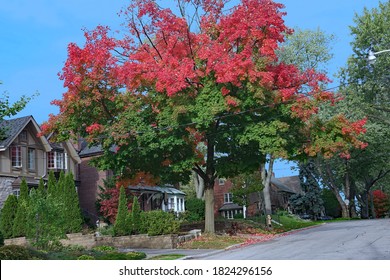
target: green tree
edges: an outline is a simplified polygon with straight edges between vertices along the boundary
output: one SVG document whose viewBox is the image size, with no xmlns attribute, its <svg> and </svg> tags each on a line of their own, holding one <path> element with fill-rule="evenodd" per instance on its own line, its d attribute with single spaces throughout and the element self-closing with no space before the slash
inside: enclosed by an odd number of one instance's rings
<svg viewBox="0 0 390 280">
<path fill-rule="evenodd" d="M 132 231 L 135 233 L 139 233 L 141 228 L 141 211 L 139 202 L 137 197 L 135 196 L 134 195 L 132 206 L 131 217 L 132 227 Z"/>
<path fill-rule="evenodd" d="M 27 213 L 27 237 L 32 240 L 32 244 L 41 249 L 46 249 L 46 250 L 58 245 L 60 239 L 65 238 L 65 234 L 63 228 L 64 222 L 65 224 L 64 216 L 59 214 L 63 209 L 63 205 L 60 203 L 50 195 L 45 195 L 33 188 L 30 195 L 30 201 Z"/>
<path fill-rule="evenodd" d="M 55 176 L 54 171 L 51 170 L 49 173 L 47 184 L 47 194 L 52 196 L 56 196 L 57 194 L 57 180 Z"/>
<path fill-rule="evenodd" d="M 250 195 L 256 194 L 260 197 L 264 187 L 262 182 L 262 178 L 260 172 L 255 172 L 250 174 L 241 174 L 235 177 L 231 178 L 232 183 L 233 187 L 230 192 L 232 193 L 233 197 L 233 202 L 239 205 L 248 207 L 250 203 Z"/>
<path fill-rule="evenodd" d="M 66 232 L 69 233 L 79 232 L 82 228 L 83 221 L 79 204 L 79 200 L 77 192 L 73 175 L 71 172 L 70 172 L 65 175 L 63 180 L 64 196 L 64 201 L 66 209 L 65 213 L 66 213 L 65 217 L 66 225 Z"/>
<path fill-rule="evenodd" d="M 357 197 L 361 211 L 361 217 L 366 218 L 374 214 L 369 211 L 371 202 L 369 198 L 371 190 L 390 176 L 390 165 L 388 158 L 390 147 L 386 144 L 390 136 L 390 109 L 389 105 L 390 97 L 388 89 L 388 71 L 390 64 L 390 56 L 386 53 L 378 56 L 375 64 L 371 65 L 367 62 L 367 56 L 370 50 L 377 51 L 388 49 L 390 41 L 390 31 L 388 27 L 390 20 L 390 2 L 385 2 L 370 10 L 366 8 L 361 14 L 355 14 L 354 25 L 350 27 L 353 38 L 352 45 L 353 55 L 349 58 L 345 67 L 340 70 L 341 85 L 345 85 L 341 89 L 343 101 L 338 103 L 330 114 L 335 111 L 340 112 L 355 120 L 366 117 L 367 121 L 365 126 L 366 132 L 361 139 L 369 145 L 364 150 L 351 148 L 348 157 L 331 159 L 333 160 L 320 159 L 318 165 L 322 175 L 324 184 L 334 193 L 342 208 L 343 217 L 356 217 L 356 208 L 354 203 Z"/>
<path fill-rule="evenodd" d="M 129 222 L 129 216 L 127 202 L 127 198 L 125 190 L 123 186 L 120 189 L 119 199 L 118 210 L 116 218 L 114 225 L 114 233 L 116 236 L 120 236 L 129 234 L 131 231 L 131 225 Z"/>
<path fill-rule="evenodd" d="M 101 169 L 110 169 L 125 177 L 130 177 L 142 170 L 160 178 L 162 183 L 174 184 L 188 181 L 192 170 L 203 179 L 205 203 L 205 230 L 214 234 L 214 180 L 219 177 L 228 177 L 247 172 L 252 172 L 264 166 L 270 157 L 271 168 L 274 157 L 295 158 L 304 154 L 342 150 L 347 143 L 358 145 L 355 130 L 343 135 L 341 130 L 352 125 L 345 119 L 333 118 L 328 124 L 324 124 L 316 117 L 321 104 L 335 101 L 333 94 L 320 88 L 327 80 L 326 76 L 311 69 L 303 73 L 295 66 L 278 61 L 275 51 L 289 29 L 284 24 L 281 11 L 282 5 L 267 0 L 251 1 L 239 1 L 234 9 L 224 9 L 223 1 L 193 1 L 179 0 L 177 13 L 169 9 L 165 9 L 152 0 L 132 1 L 125 13 L 127 31 L 118 39 L 110 36 L 107 28 L 100 26 L 90 32 L 86 32 L 86 44 L 81 48 L 73 43 L 69 45 L 69 55 L 61 76 L 68 88 L 62 99 L 53 102 L 60 107 L 60 114 L 52 117 L 43 127 L 44 131 L 58 131 L 57 135 L 62 138 L 78 135 L 84 136 L 93 144 L 102 144 L 104 153 L 98 165 Z M 269 176 L 263 186 L 269 186 Z"/>
<path fill-rule="evenodd" d="M 43 197 L 46 193 L 44 181 L 42 177 L 41 177 L 39 181 L 39 183 L 37 191 L 41 193 L 41 194 Z"/>
<path fill-rule="evenodd" d="M 324 206 L 326 215 L 330 216 L 334 218 L 338 218 L 341 217 L 341 207 L 332 191 L 326 188 L 323 188 L 322 191 L 322 199 L 324 202 Z"/>
<path fill-rule="evenodd" d="M 13 227 L 16 214 L 15 211 L 17 209 L 18 205 L 18 201 L 16 196 L 12 194 L 7 197 L 7 198 L 1 210 L 1 230 L 3 234 L 4 238 L 11 238 L 13 235 Z"/>
<path fill-rule="evenodd" d="M 18 204 L 16 212 L 16 214 L 13 226 L 13 237 L 16 237 L 25 236 L 27 231 L 27 212 L 29 201 L 29 191 L 27 183 L 25 178 L 23 178 L 20 187 L 20 195 L 18 199 Z"/>
<path fill-rule="evenodd" d="M 322 192 L 318 183 L 318 179 L 314 177 L 315 171 L 314 172 L 315 167 L 313 163 L 310 161 L 304 164 L 302 162 L 299 166 L 299 176 L 303 193 L 293 195 L 290 199 L 290 203 L 294 211 L 299 214 L 306 214 L 310 215 L 312 219 L 316 220 L 320 216 L 324 209 L 322 197 Z"/>
<path fill-rule="evenodd" d="M 15 115 L 22 110 L 23 110 L 32 97 L 23 96 L 18 100 L 14 103 L 12 105 L 9 101 L 9 97 L 7 93 L 5 93 L 0 96 L 0 121 L 2 121 L 4 117 L 10 117 Z M 3 128 L 0 128 L 0 139 L 3 138 L 5 132 Z M 2 84 L 1 80 L 0 82 L 0 86 Z"/>
</svg>

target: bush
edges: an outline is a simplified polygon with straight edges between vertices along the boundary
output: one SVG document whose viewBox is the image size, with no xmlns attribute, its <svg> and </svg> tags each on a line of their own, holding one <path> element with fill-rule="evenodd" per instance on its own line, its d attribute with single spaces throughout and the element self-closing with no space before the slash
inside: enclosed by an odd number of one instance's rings
<svg viewBox="0 0 390 280">
<path fill-rule="evenodd" d="M 205 203 L 203 200 L 196 198 L 188 198 L 190 199 L 186 200 L 186 209 L 188 213 L 187 217 L 187 221 L 191 222 L 195 221 L 199 221 L 204 220 L 205 216 Z"/>
<path fill-rule="evenodd" d="M 109 252 L 116 251 L 116 248 L 111 246 L 101 245 L 103 246 L 97 246 L 92 249 L 93 251 L 100 252 Z"/>
<path fill-rule="evenodd" d="M 78 257 L 77 260 L 94 260 L 96 259 L 92 256 L 88 255 L 82 255 Z"/>
<path fill-rule="evenodd" d="M 141 260 L 146 258 L 146 254 L 143 252 L 129 252 L 125 255 L 127 255 L 127 259 L 130 260 Z"/>
<path fill-rule="evenodd" d="M 100 260 L 127 260 L 127 255 L 126 253 L 116 252 L 109 252 L 109 253 L 102 255 L 97 258 Z"/>
<path fill-rule="evenodd" d="M 143 212 L 141 214 L 141 218 L 143 222 L 142 227 L 142 232 L 147 234 L 151 236 L 168 234 L 177 233 L 180 226 L 180 222 L 176 220 L 176 218 L 174 214 L 170 212 L 165 212 L 161 210 L 153 210 L 155 211 Z"/>
<path fill-rule="evenodd" d="M 3 260 L 28 260 L 32 258 L 28 249 L 22 246 L 14 245 L 7 245 L 0 248 L 0 259 Z"/>
</svg>

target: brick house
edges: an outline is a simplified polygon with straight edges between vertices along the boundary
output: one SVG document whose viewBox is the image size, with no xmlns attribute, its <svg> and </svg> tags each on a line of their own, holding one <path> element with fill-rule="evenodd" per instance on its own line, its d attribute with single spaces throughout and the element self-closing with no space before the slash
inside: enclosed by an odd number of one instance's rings
<svg viewBox="0 0 390 280">
<path fill-rule="evenodd" d="M 228 219 L 233 219 L 234 215 L 239 214 L 243 214 L 244 210 L 248 216 L 252 216 L 258 213 L 262 203 L 262 198 L 260 194 L 256 193 L 250 195 L 249 198 L 250 204 L 245 210 L 242 206 L 233 203 L 233 197 L 230 191 L 233 186 L 231 180 L 217 179 L 214 186 L 214 193 L 215 203 L 214 212 L 215 216 L 221 216 Z M 287 210 L 289 206 L 288 203 L 290 197 L 294 194 L 301 193 L 300 181 L 298 176 L 288 176 L 290 177 L 274 178 L 271 179 L 271 188 L 270 192 L 271 196 L 271 202 L 272 210 L 275 211 L 279 209 L 283 209 Z"/>
<path fill-rule="evenodd" d="M 77 166 L 80 161 L 78 154 L 70 142 L 54 143 L 50 142 L 50 136 L 39 136 L 41 132 L 40 127 L 32 116 L 24 117 L 0 121 L 0 128 L 1 134 L 0 141 L 0 208 L 2 208 L 4 202 L 10 194 L 19 195 L 22 178 L 26 179 L 27 183 L 30 188 L 37 187 L 39 183 L 40 178 L 47 179 L 49 171 L 53 171 L 58 175 L 61 171 L 73 173 L 76 181 L 78 180 L 78 170 Z"/>
<path fill-rule="evenodd" d="M 97 169 L 90 164 L 91 160 L 102 155 L 103 153 L 101 146 L 96 146 L 88 147 L 85 141 L 79 141 L 78 147 L 79 149 L 79 156 L 81 160 L 79 167 L 80 181 L 80 186 L 78 190 L 80 205 L 84 215 L 90 218 L 94 224 L 99 218 L 96 206 L 96 201 L 99 196 L 100 190 L 99 186 L 104 186 L 104 181 L 107 180 L 113 176 L 113 172 L 109 170 L 103 171 Z"/>
</svg>

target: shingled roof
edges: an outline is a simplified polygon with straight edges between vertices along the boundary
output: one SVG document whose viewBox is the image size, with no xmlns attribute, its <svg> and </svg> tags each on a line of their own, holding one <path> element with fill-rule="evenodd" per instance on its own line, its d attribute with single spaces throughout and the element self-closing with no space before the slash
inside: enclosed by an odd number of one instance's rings
<svg viewBox="0 0 390 280">
<path fill-rule="evenodd" d="M 0 130 L 4 133 L 4 137 L 0 138 L 0 151 L 6 150 L 12 143 L 24 128 L 31 122 L 35 129 L 37 134 L 41 131 L 39 126 L 35 120 L 32 116 L 27 116 L 8 120 L 4 120 L 0 121 Z M 40 137 L 47 151 L 51 150 L 50 144 L 48 142 L 45 137 Z"/>
</svg>

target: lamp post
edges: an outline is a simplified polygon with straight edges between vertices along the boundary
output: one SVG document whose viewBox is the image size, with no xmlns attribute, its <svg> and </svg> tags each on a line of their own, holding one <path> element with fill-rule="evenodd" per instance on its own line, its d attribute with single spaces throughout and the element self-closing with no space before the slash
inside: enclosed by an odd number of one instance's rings
<svg viewBox="0 0 390 280">
<path fill-rule="evenodd" d="M 367 60 L 369 64 L 374 64 L 376 60 L 376 55 L 387 52 L 390 52 L 390 49 L 386 49 L 388 50 L 377 51 L 379 52 L 374 52 L 371 50 L 370 50 L 368 55 Z"/>
</svg>

